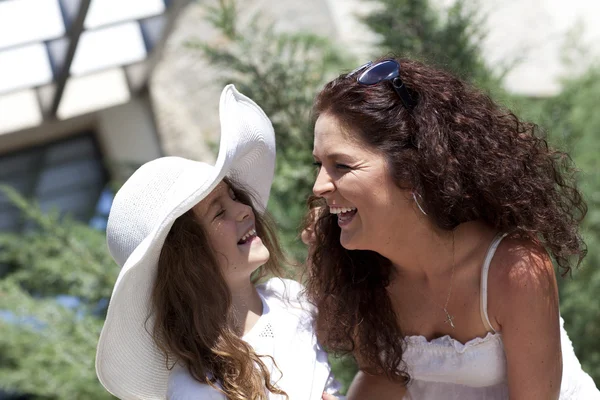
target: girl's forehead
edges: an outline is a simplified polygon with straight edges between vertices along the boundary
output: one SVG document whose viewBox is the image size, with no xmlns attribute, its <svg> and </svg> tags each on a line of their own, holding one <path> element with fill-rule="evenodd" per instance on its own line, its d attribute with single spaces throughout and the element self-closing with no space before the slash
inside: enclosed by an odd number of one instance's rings
<svg viewBox="0 0 600 400">
<path fill-rule="evenodd" d="M 223 195 L 228 193 L 229 191 L 229 185 L 224 181 L 220 181 L 217 185 L 212 191 L 203 201 L 213 199 L 211 198 L 216 198 Z"/>
<path fill-rule="evenodd" d="M 210 207 L 212 203 L 220 197 L 227 193 L 228 193 L 229 187 L 224 181 L 221 181 L 209 194 L 194 207 L 198 211 L 207 211 Z"/>
</svg>

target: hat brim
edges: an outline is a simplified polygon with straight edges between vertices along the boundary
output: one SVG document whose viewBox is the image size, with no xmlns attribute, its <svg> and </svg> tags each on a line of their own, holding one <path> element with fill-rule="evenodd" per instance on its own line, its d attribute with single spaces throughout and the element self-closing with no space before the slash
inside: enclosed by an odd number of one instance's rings
<svg viewBox="0 0 600 400">
<path fill-rule="evenodd" d="M 219 109 L 221 132 L 219 153 L 215 166 L 206 171 L 207 164 L 192 162 L 175 183 L 169 196 L 176 198 L 175 206 L 168 212 L 127 258 L 116 281 L 97 348 L 96 365 L 97 376 L 104 387 L 112 394 L 121 399 L 137 399 L 160 400 L 165 399 L 169 372 L 163 354 L 156 346 L 152 337 L 154 320 L 151 314 L 150 299 L 156 273 L 157 262 L 165 239 L 175 219 L 190 209 L 208 195 L 225 176 L 230 177 L 252 191 L 257 202 L 256 207 L 260 212 L 266 208 L 274 173 L 275 161 L 275 138 L 271 122 L 261 108 L 250 99 L 237 91 L 233 85 L 227 85 L 221 95 Z"/>
</svg>

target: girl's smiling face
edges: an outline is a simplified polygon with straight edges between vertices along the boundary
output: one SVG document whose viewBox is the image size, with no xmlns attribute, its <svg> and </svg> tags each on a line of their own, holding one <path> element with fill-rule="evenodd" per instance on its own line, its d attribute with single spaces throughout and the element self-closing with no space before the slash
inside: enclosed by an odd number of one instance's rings
<svg viewBox="0 0 600 400">
<path fill-rule="evenodd" d="M 244 204 L 237 199 L 234 192 L 227 183 L 221 181 L 211 193 L 193 208 L 194 212 L 207 234 L 216 256 L 226 282 L 231 287 L 249 279 L 251 274 L 259 267 L 268 261 L 270 253 L 261 240 L 256 234 L 255 217 L 254 213 L 249 205 Z"/>
</svg>

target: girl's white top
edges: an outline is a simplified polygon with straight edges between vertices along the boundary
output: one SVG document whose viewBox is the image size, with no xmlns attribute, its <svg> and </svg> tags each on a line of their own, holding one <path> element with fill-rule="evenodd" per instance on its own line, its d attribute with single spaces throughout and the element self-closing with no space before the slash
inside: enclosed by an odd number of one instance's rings
<svg viewBox="0 0 600 400">
<path fill-rule="evenodd" d="M 489 321 L 487 310 L 487 279 L 490 263 L 500 242 L 506 235 L 500 234 L 492 241 L 482 268 L 480 309 L 483 322 L 490 330 L 485 337 L 473 339 L 463 344 L 448 335 L 428 341 L 424 336 L 410 336 L 405 338 L 407 346 L 404 356 L 412 381 L 409 385 L 405 399 L 452 400 L 508 400 L 507 365 L 501 332 L 494 331 Z M 560 400 L 600 400 L 600 393 L 589 375 L 583 371 L 574 351 L 573 346 L 564 328 L 564 322 L 561 317 L 560 323 L 563 370 L 560 395 Z"/>
<path fill-rule="evenodd" d="M 340 386 L 331 373 L 326 352 L 321 349 L 314 334 L 313 321 L 313 308 L 302 295 L 303 287 L 296 281 L 278 278 L 273 278 L 262 284 L 258 285 L 257 289 L 263 303 L 263 313 L 255 325 L 242 339 L 252 346 L 257 354 L 274 357 L 277 369 L 269 357 L 261 358 L 271 372 L 271 381 L 288 394 L 290 400 L 319 400 L 324 392 L 336 395 Z M 172 370 L 169 378 L 167 396 L 168 400 L 227 400 L 223 394 L 209 385 L 200 383 L 191 377 L 186 369 L 178 365 Z M 281 400 L 283 396 L 269 393 L 269 400 Z"/>
</svg>

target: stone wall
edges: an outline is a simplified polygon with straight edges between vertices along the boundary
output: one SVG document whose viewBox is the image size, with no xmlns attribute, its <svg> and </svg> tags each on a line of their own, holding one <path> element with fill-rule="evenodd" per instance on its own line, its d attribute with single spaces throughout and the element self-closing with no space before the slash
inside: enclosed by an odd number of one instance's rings
<svg viewBox="0 0 600 400">
<path fill-rule="evenodd" d="M 180 16 L 164 50 L 161 61 L 157 66 L 151 81 L 151 95 L 163 151 L 168 155 L 177 155 L 213 163 L 216 155 L 211 152 L 210 142 L 217 143 L 219 135 L 218 104 L 221 86 L 216 80 L 219 72 L 208 66 L 199 51 L 188 48 L 183 44 L 189 40 L 199 40 L 216 43 L 222 40 L 205 19 L 205 5 L 216 0 L 191 2 Z M 239 0 L 241 25 L 246 22 L 259 11 L 270 20 L 275 21 L 277 29 L 287 31 L 306 30 L 335 38 L 337 33 L 329 13 L 327 0 Z"/>
</svg>

